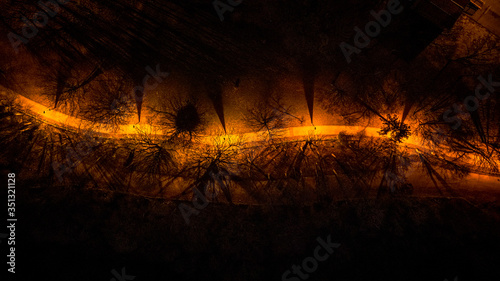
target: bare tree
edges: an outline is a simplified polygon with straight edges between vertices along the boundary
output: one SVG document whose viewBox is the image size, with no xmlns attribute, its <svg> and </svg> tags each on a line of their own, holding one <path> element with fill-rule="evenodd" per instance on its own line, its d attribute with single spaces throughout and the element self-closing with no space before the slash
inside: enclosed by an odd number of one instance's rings
<svg viewBox="0 0 500 281">
<path fill-rule="evenodd" d="M 134 175 L 130 174 L 130 177 L 135 176 L 134 183 L 137 189 L 155 194 L 160 194 L 166 185 L 163 181 L 175 175 L 178 167 L 176 147 L 162 135 L 155 132 L 146 132 L 138 127 L 137 134 L 127 140 L 125 157 L 122 158 L 123 167 L 134 173 Z"/>
<path fill-rule="evenodd" d="M 202 145 L 190 148 L 185 162 L 180 170 L 183 176 L 191 178 L 193 182 L 179 195 L 181 196 L 190 193 L 195 189 L 203 194 L 210 193 L 215 195 L 222 192 L 226 201 L 230 203 L 233 202 L 231 189 L 234 185 L 234 181 L 238 178 L 238 167 L 239 155 L 241 152 L 243 141 L 240 137 L 236 137 L 219 133 L 210 138 L 210 144 Z M 221 198 L 213 196 L 212 200 L 220 200 Z"/>
<path fill-rule="evenodd" d="M 289 127 L 294 121 L 298 121 L 302 125 L 305 118 L 294 115 L 292 106 L 286 106 L 282 100 L 282 97 L 278 95 L 272 95 L 268 100 L 259 102 L 252 107 L 247 109 L 246 115 L 244 116 L 243 120 L 248 127 L 257 132 L 263 131 L 270 140 L 280 136 L 279 130 Z"/>
<path fill-rule="evenodd" d="M 172 100 L 166 100 L 160 101 L 158 106 L 154 107 L 150 107 L 151 111 L 154 113 L 153 118 L 156 124 L 160 125 L 165 133 L 174 139 L 186 139 L 190 141 L 201 133 L 205 129 L 206 125 L 205 114 L 199 103 L 193 100 L 187 100 L 176 99 Z"/>
<path fill-rule="evenodd" d="M 127 82 L 114 73 L 107 73 L 94 81 L 86 87 L 82 88 L 83 94 L 86 98 L 79 106 L 80 109 L 78 113 L 80 117 L 108 128 L 117 129 L 119 125 L 127 124 L 134 115 L 135 101 L 131 94 L 131 90 L 132 86 Z"/>
</svg>

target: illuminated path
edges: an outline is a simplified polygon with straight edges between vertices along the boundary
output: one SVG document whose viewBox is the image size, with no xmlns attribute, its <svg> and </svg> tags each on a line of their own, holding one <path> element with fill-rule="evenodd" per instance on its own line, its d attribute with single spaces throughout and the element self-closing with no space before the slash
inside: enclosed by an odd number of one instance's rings
<svg viewBox="0 0 500 281">
<path fill-rule="evenodd" d="M 26 109 L 37 115 L 37 117 L 50 121 L 54 124 L 65 126 L 72 128 L 92 128 L 97 133 L 105 134 L 111 137 L 124 137 L 128 135 L 134 135 L 139 133 L 139 131 L 146 132 L 153 132 L 158 135 L 164 135 L 161 131 L 156 130 L 151 126 L 147 124 L 136 124 L 120 125 L 118 129 L 113 130 L 103 125 L 96 124 L 92 122 L 70 116 L 54 110 L 27 98 L 19 94 L 17 101 Z M 310 126 L 292 127 L 276 130 L 273 133 L 281 138 L 305 137 L 310 136 L 334 136 L 344 132 L 349 135 L 353 135 L 364 131 L 365 135 L 371 137 L 382 137 L 377 133 L 381 128 L 371 127 L 355 126 L 333 125 L 327 125 L 325 126 Z M 257 142 L 266 140 L 267 133 L 263 132 L 256 133 L 251 132 L 240 134 L 227 134 L 223 136 L 229 139 L 240 139 L 246 142 Z M 200 142 L 208 144 L 213 143 L 214 136 L 208 135 L 199 137 Z M 418 146 L 423 146 L 418 138 L 410 137 L 403 144 L 412 144 Z"/>
<path fill-rule="evenodd" d="M 22 110 L 26 111 L 30 111 L 38 118 L 49 121 L 54 124 L 75 129 L 83 128 L 91 128 L 96 133 L 107 135 L 111 138 L 122 138 L 139 134 L 144 132 L 159 135 L 165 135 L 162 131 L 147 124 L 135 124 L 121 125 L 115 129 L 111 129 L 103 124 L 99 124 L 70 116 L 60 112 L 51 109 L 43 105 L 18 94 L 16 101 L 22 106 Z M 292 127 L 274 130 L 270 133 L 280 138 L 308 137 L 309 136 L 336 136 L 343 132 L 350 135 L 354 135 L 361 132 L 368 137 L 376 137 L 378 138 L 385 137 L 378 134 L 380 128 L 372 127 L 355 126 L 333 125 L 327 125 L 323 126 L 310 126 Z M 225 143 L 230 143 L 234 141 L 241 141 L 245 143 L 262 142 L 268 140 L 268 132 L 249 132 L 251 133 L 235 134 L 203 135 L 197 138 L 197 142 L 205 144 L 213 144 L 215 139 L 223 138 Z M 408 149 L 415 150 L 419 148 L 423 150 L 432 151 L 431 147 L 424 145 L 419 137 L 411 136 L 400 144 Z"/>
<path fill-rule="evenodd" d="M 92 128 L 93 132 L 106 135 L 110 138 L 124 138 L 142 133 L 148 133 L 161 136 L 165 134 L 156 128 L 147 124 L 135 124 L 121 125 L 113 130 L 103 124 L 99 124 L 70 116 L 60 112 L 51 109 L 19 94 L 17 101 L 23 107 L 22 110 L 31 112 L 38 118 L 49 121 L 54 124 L 75 129 L 82 128 Z M 299 137 L 320 136 L 336 136 L 343 132 L 350 135 L 354 135 L 361 132 L 368 137 L 385 138 L 377 133 L 381 128 L 371 127 L 355 126 L 333 125 L 327 125 L 325 126 L 313 126 L 291 127 L 272 131 L 271 133 L 277 137 L 291 139 Z M 198 142 L 209 145 L 215 142 L 228 144 L 233 142 L 252 143 L 264 142 L 268 140 L 268 132 L 250 132 L 241 134 L 227 134 L 207 135 L 201 136 L 195 140 Z M 419 149 L 432 152 L 433 148 L 424 145 L 419 137 L 411 136 L 400 144 L 411 151 L 418 153 Z"/>
<path fill-rule="evenodd" d="M 30 111 L 36 118 L 40 118 L 45 122 L 71 128 L 91 128 L 96 132 L 108 135 L 114 138 L 121 138 L 138 134 L 140 131 L 145 132 L 149 132 L 159 135 L 164 135 L 149 125 L 145 124 L 139 124 L 122 125 L 116 130 L 110 130 L 101 125 L 74 117 L 52 110 L 47 107 L 27 98 L 19 95 L 17 101 L 25 112 Z M 372 127 L 350 126 L 315 126 L 293 127 L 275 131 L 276 135 L 282 138 L 304 137 L 311 136 L 332 136 L 337 135 L 342 132 L 349 134 L 356 134 L 364 131 L 364 135 L 371 137 L 381 137 L 378 133 L 379 128 Z M 455 183 L 453 189 L 462 194 L 474 197 L 483 192 L 498 193 L 500 185 L 500 178 L 490 175 L 483 175 L 476 173 L 471 173 L 460 181 Z M 214 138 L 224 138 L 225 142 L 236 140 L 242 141 L 246 143 L 266 141 L 266 133 L 261 132 L 257 133 L 254 132 L 250 133 L 229 135 L 211 135 L 203 136 L 196 140 L 202 143 L 209 144 L 214 144 Z M 402 143 L 408 149 L 415 151 L 415 147 L 422 148 L 429 148 L 423 145 L 419 139 L 415 137 L 411 137 Z M 420 183 L 417 185 L 432 187 L 432 183 L 417 171 L 409 182 Z M 434 188 L 426 188 L 415 192 L 415 196 L 429 196 L 436 195 Z M 178 195 L 183 189 L 172 189 L 170 196 Z"/>
<path fill-rule="evenodd" d="M 95 132 L 109 135 L 115 137 L 121 137 L 138 134 L 138 131 L 149 132 L 154 132 L 158 135 L 163 135 L 163 132 L 155 132 L 154 128 L 147 124 L 136 124 L 120 125 L 118 129 L 114 130 L 98 124 L 88 121 L 70 116 L 60 112 L 52 110 L 45 106 L 23 96 L 19 95 L 17 100 L 23 107 L 38 116 L 53 123 L 74 128 L 88 128 L 92 127 Z M 298 137 L 314 135 L 337 135 L 342 132 L 349 134 L 355 134 L 364 131 L 367 136 L 380 137 L 377 132 L 379 128 L 372 127 L 350 126 L 344 126 L 332 125 L 330 126 L 314 126 L 292 127 L 279 130 L 275 130 L 275 134 L 280 137 Z M 231 139 L 240 138 L 246 142 L 256 142 L 266 140 L 266 133 L 258 133 L 253 132 L 244 134 L 224 135 Z M 200 142 L 209 144 L 212 143 L 213 136 L 208 135 L 200 137 Z"/>
</svg>

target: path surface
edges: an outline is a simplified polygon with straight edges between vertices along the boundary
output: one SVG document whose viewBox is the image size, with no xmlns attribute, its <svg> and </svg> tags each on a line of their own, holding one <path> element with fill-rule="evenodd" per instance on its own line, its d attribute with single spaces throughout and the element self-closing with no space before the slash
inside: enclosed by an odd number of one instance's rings
<svg viewBox="0 0 500 281">
<path fill-rule="evenodd" d="M 96 133 L 100 133 L 115 137 L 120 137 L 138 134 L 138 131 L 151 132 L 160 135 L 164 134 L 161 132 L 156 132 L 154 128 L 147 124 L 134 124 L 120 125 L 117 130 L 113 130 L 105 126 L 81 119 L 73 117 L 51 109 L 19 94 L 17 102 L 39 117 L 48 120 L 52 123 L 72 128 L 92 128 Z M 292 127 L 276 130 L 276 135 L 285 138 L 316 136 L 334 136 L 344 132 L 348 134 L 357 134 L 362 132 L 369 137 L 381 137 L 378 132 L 381 128 L 374 127 L 333 125 L 324 125 L 320 126 L 310 126 Z M 251 132 L 240 134 L 225 134 L 231 139 L 240 138 L 246 142 L 251 142 L 266 141 L 266 133 L 259 133 Z M 424 147 L 419 139 L 415 137 L 410 137 L 402 143 Z M 214 136 L 208 135 L 200 137 L 200 142 L 210 144 Z"/>
<path fill-rule="evenodd" d="M 100 133 L 109 135 L 109 137 L 123 137 L 138 134 L 138 130 L 149 132 L 153 130 L 148 124 L 137 124 L 123 125 L 116 131 L 112 131 L 102 126 L 97 126 L 91 122 L 73 117 L 50 109 L 47 107 L 27 98 L 19 95 L 17 101 L 23 108 L 23 110 L 28 110 L 38 117 L 51 123 L 60 125 L 76 129 L 88 127 Z M 469 198 L 475 198 L 483 201 L 500 200 L 500 178 L 490 175 L 484 175 L 475 173 L 471 173 L 462 179 L 451 183 L 451 188 L 457 195 Z M 342 132 L 350 134 L 355 134 L 364 131 L 365 135 L 372 137 L 380 137 L 378 133 L 379 128 L 371 127 L 327 125 L 329 126 L 315 126 L 293 127 L 284 129 L 279 132 L 280 137 L 286 137 L 291 138 L 295 137 L 320 136 L 335 136 Z M 423 197 L 443 195 L 444 188 L 436 188 L 430 179 L 423 175 L 424 171 L 413 169 L 409 171 L 408 180 L 414 185 L 420 187 L 415 189 L 414 195 Z M 241 139 L 245 142 L 254 142 L 265 141 L 265 135 L 261 133 L 246 133 L 237 135 L 220 135 L 229 139 Z M 414 151 L 419 148 L 429 148 L 422 145 L 421 141 L 415 137 L 411 137 L 402 144 L 409 150 Z M 214 136 L 207 135 L 199 138 L 199 142 L 208 144 L 213 143 Z M 235 195 L 235 203 L 248 203 L 243 193 Z M 178 195 L 183 189 L 180 187 L 173 188 L 168 196 L 173 196 Z M 162 134 L 160 131 L 156 134 Z"/>
<path fill-rule="evenodd" d="M 147 132 L 151 132 L 156 131 L 149 124 L 134 124 L 120 125 L 117 130 L 113 130 L 104 126 L 88 121 L 70 116 L 60 112 L 56 111 L 23 96 L 19 95 L 17 102 L 30 111 L 39 117 L 49 121 L 52 123 L 72 128 L 92 128 L 95 132 L 117 137 L 138 134 L 139 130 Z M 349 134 L 355 134 L 364 131 L 367 136 L 381 137 L 377 132 L 380 128 L 371 127 L 331 125 L 325 126 L 314 126 L 292 127 L 280 130 L 275 133 L 281 137 L 301 137 L 313 135 L 337 135 L 341 132 L 345 132 Z M 252 132 L 235 135 L 227 134 L 229 138 L 239 137 L 248 142 L 265 141 L 265 135 L 261 133 L 256 133 Z M 200 137 L 200 141 L 206 143 L 211 143 L 213 136 L 208 135 Z M 159 135 L 164 134 L 161 132 L 155 132 Z"/>
</svg>

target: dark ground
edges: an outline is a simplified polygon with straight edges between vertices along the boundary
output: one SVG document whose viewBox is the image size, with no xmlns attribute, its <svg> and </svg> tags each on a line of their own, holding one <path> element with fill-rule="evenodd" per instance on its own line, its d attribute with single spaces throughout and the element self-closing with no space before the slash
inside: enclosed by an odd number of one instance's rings
<svg viewBox="0 0 500 281">
<path fill-rule="evenodd" d="M 137 276 L 134 280 L 281 280 L 281 275 L 294 264 L 301 264 L 305 258 L 311 256 L 318 243 L 315 238 L 326 238 L 330 233 L 333 241 L 341 245 L 307 280 L 433 280 L 440 281 L 458 276 L 458 280 L 496 280 L 500 274 L 500 208 L 498 204 L 476 206 L 463 199 L 456 198 L 424 199 L 410 198 L 344 201 L 327 206 L 281 207 L 210 205 L 191 218 L 189 226 L 185 223 L 177 206 L 178 202 L 169 202 L 99 192 L 32 190 L 19 199 L 17 241 L 17 280 L 34 280 L 51 276 L 48 280 L 112 280 L 111 270 L 125 267 L 127 275 Z"/>
</svg>

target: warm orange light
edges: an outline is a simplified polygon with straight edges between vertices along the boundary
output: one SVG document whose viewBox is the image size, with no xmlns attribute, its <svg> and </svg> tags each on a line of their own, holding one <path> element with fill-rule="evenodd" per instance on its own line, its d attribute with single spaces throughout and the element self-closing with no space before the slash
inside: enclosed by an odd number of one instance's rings
<svg viewBox="0 0 500 281">
<path fill-rule="evenodd" d="M 113 129 L 103 125 L 94 123 L 67 115 L 49 108 L 25 97 L 18 95 L 18 102 L 36 115 L 43 119 L 51 121 L 51 122 L 74 128 L 93 128 L 93 132 L 106 134 L 111 138 L 121 138 L 141 134 L 156 135 L 160 136 L 164 134 L 159 128 L 146 124 L 134 124 L 120 125 L 118 129 Z M 377 133 L 381 128 L 372 127 L 331 125 L 313 126 L 291 127 L 283 129 L 274 130 L 274 135 L 278 135 L 283 138 L 325 136 L 335 136 L 343 132 L 347 134 L 354 135 L 362 132 L 365 135 L 369 137 L 382 137 Z M 215 131 L 210 135 L 202 136 L 197 139 L 201 144 L 220 146 L 228 146 L 236 144 L 258 142 L 267 140 L 268 132 L 255 132 L 239 134 L 224 134 L 219 131 Z M 419 153 L 423 151 L 432 151 L 432 148 L 423 144 L 423 139 L 413 135 L 408 138 L 403 140 L 400 145 L 408 148 L 408 144 L 416 147 L 416 152 Z M 476 156 L 472 155 L 467 159 L 462 160 L 474 165 L 482 161 Z"/>
</svg>

